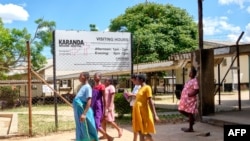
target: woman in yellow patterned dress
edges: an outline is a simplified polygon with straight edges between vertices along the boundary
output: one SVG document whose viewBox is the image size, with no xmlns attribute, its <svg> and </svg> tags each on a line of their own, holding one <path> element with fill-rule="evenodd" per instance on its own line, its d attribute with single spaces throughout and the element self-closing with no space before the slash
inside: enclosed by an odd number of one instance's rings
<svg viewBox="0 0 250 141">
<path fill-rule="evenodd" d="M 144 74 L 139 74 L 136 79 L 136 80 L 141 86 L 141 87 L 136 96 L 136 98 L 135 102 L 133 106 L 133 110 L 132 119 L 133 119 L 132 123 L 133 127 L 133 131 L 139 133 L 140 141 L 145 141 L 146 138 L 152 138 L 150 134 L 151 133 L 155 134 L 156 132 L 155 128 L 154 121 L 159 121 L 152 99 L 152 90 L 150 86 L 146 84 L 146 75 Z M 137 141 L 136 137 L 133 141 Z"/>
</svg>

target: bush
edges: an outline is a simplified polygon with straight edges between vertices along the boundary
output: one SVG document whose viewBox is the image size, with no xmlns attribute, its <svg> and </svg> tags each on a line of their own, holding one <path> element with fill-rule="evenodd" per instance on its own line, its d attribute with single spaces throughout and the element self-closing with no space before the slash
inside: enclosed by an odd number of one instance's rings
<svg viewBox="0 0 250 141">
<path fill-rule="evenodd" d="M 14 89 L 12 89 L 12 88 L 8 86 L 3 86 L 5 87 L 0 87 L 0 100 L 6 101 L 7 102 L 6 105 L 7 103 L 6 107 L 13 107 L 15 105 L 15 101 L 18 97 L 18 91 Z"/>
<path fill-rule="evenodd" d="M 131 107 L 128 101 L 124 98 L 123 93 L 116 93 L 114 101 L 115 105 L 115 110 L 118 114 L 118 117 L 123 117 L 125 113 L 126 114 L 131 113 Z"/>
</svg>

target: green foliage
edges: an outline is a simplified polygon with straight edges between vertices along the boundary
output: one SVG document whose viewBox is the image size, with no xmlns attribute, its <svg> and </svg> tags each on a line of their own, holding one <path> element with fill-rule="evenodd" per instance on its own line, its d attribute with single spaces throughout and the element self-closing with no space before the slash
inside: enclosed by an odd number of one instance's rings
<svg viewBox="0 0 250 141">
<path fill-rule="evenodd" d="M 126 99 L 124 98 L 123 93 L 116 93 L 114 101 L 115 105 L 115 110 L 118 114 L 118 117 L 122 117 L 125 115 L 123 114 L 127 114 L 131 112 L 131 107 Z"/>
<path fill-rule="evenodd" d="M 26 54 L 26 45 L 25 41 L 30 37 L 25 28 L 22 30 L 13 29 L 9 29 L 5 28 L 0 18 L 0 70 L 2 73 L 7 72 L 8 72 L 10 67 L 18 64 L 18 62 L 23 61 Z"/>
<path fill-rule="evenodd" d="M 1 76 L 5 76 L 1 74 L 3 74 L 11 70 L 11 68 L 23 65 L 26 65 L 22 63 L 27 61 L 27 44 L 26 46 L 27 41 L 30 41 L 31 53 L 31 57 L 32 67 L 35 71 L 36 70 L 42 67 L 46 62 L 46 57 L 41 54 L 43 50 L 43 48 L 47 46 L 51 46 L 52 42 L 52 32 L 55 28 L 55 22 L 51 21 L 46 21 L 42 19 L 39 19 L 34 22 L 37 24 L 37 29 L 36 31 L 33 39 L 31 39 L 31 34 L 29 33 L 28 32 L 26 28 L 21 29 L 17 29 L 15 28 L 11 29 L 5 28 L 3 23 L 1 19 L 0 20 L 0 68 Z M 0 79 L 4 79 L 6 78 L 2 77 Z"/>
<path fill-rule="evenodd" d="M 95 24 L 90 24 L 89 27 L 90 27 L 90 31 L 98 31 L 98 29 L 97 29 Z"/>
<path fill-rule="evenodd" d="M 133 36 L 133 43 L 132 47 L 134 63 L 140 63 L 156 61 L 162 60 L 166 60 L 170 55 L 174 53 L 191 51 L 197 48 L 198 43 L 197 38 L 198 38 L 197 33 L 198 33 L 197 26 L 192 17 L 184 10 L 173 6 L 169 4 L 164 5 L 148 2 L 147 4 L 143 3 L 134 6 L 126 9 L 125 13 L 112 20 L 109 27 L 110 31 L 131 32 Z"/>
<path fill-rule="evenodd" d="M 15 103 L 15 101 L 18 97 L 18 90 L 14 89 L 10 88 L 12 87 L 6 86 L 4 87 L 0 87 L 0 100 L 6 101 L 7 103 L 7 105 L 5 106 L 9 107 L 13 107 Z"/>
<path fill-rule="evenodd" d="M 8 76 L 2 71 L 1 70 L 0 68 L 0 80 L 7 80 Z"/>
<path fill-rule="evenodd" d="M 31 47 L 32 65 L 33 69 L 36 70 L 40 69 L 46 62 L 46 57 L 41 54 L 42 50 L 43 52 L 44 47 L 51 47 L 51 53 L 53 54 L 52 44 L 53 42 L 53 34 L 52 34 L 55 29 L 56 25 L 57 24 L 53 21 L 47 21 L 40 18 L 41 19 L 37 19 L 35 22 L 37 25 L 37 30 L 36 30 L 34 38 L 31 40 L 31 44 L 32 48 Z"/>
</svg>

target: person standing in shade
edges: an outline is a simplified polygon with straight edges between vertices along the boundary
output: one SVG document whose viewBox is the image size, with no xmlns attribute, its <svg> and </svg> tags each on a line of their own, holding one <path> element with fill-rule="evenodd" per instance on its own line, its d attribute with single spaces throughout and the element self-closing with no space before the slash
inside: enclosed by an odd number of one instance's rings
<svg viewBox="0 0 250 141">
<path fill-rule="evenodd" d="M 132 108 L 133 110 L 133 106 L 136 98 L 136 95 L 141 87 L 141 85 L 137 84 L 136 79 L 137 75 L 135 74 L 134 73 L 131 77 L 131 80 L 134 86 L 132 92 L 125 91 L 125 93 L 123 93 L 127 96 L 125 96 L 126 100 L 130 103 L 130 105 Z M 136 141 L 138 136 L 137 132 L 134 132 L 133 139 L 133 141 Z"/>
<path fill-rule="evenodd" d="M 89 73 L 87 72 L 82 72 L 79 77 L 79 81 L 83 84 L 73 100 L 73 105 L 75 122 L 76 126 L 76 141 L 98 141 L 98 132 L 97 132 L 94 118 L 94 114 L 92 108 L 89 106 L 91 105 L 92 89 L 90 85 L 88 83 L 89 77 Z"/>
<path fill-rule="evenodd" d="M 139 133 L 139 135 L 140 141 L 152 140 L 152 137 L 150 133 L 156 133 L 154 121 L 158 122 L 159 120 L 159 118 L 156 112 L 155 107 L 153 103 L 152 96 L 152 90 L 150 86 L 146 84 L 146 75 L 144 74 L 138 74 L 136 78 L 136 83 L 137 83 L 142 86 L 141 87 L 136 95 L 136 99 L 134 104 L 133 107 L 132 120 L 133 132 Z"/>
<path fill-rule="evenodd" d="M 198 110 L 197 109 L 197 95 L 199 91 L 199 87 L 198 82 L 196 76 L 197 72 L 195 68 L 192 66 L 189 74 L 190 80 L 186 82 L 182 91 L 180 100 L 178 108 L 179 112 L 185 116 L 189 118 L 189 127 L 187 128 L 182 128 L 181 130 L 185 132 L 194 132 L 193 127 L 195 120 L 195 114 L 196 114 Z"/>
<path fill-rule="evenodd" d="M 104 122 L 103 127 L 106 132 L 106 124 L 108 123 L 112 125 L 116 130 L 117 128 L 118 134 L 119 139 L 122 135 L 123 129 L 118 126 L 115 122 L 115 106 L 114 102 L 115 92 L 115 88 L 113 84 L 112 86 L 112 79 L 108 78 L 106 78 L 105 81 L 105 87 L 106 85 L 105 92 L 105 98 L 106 102 L 105 113 L 105 118 L 106 122 Z"/>
<path fill-rule="evenodd" d="M 92 94 L 92 100 L 91 107 L 93 108 L 95 120 L 97 130 L 103 135 L 103 136 L 98 139 L 107 139 L 109 141 L 113 141 L 114 139 L 114 138 L 107 134 L 105 130 L 104 130 L 102 126 L 102 122 L 104 122 L 104 107 L 106 107 L 105 98 L 105 85 L 101 83 L 101 79 L 102 77 L 101 73 L 95 73 L 94 76 L 94 84 Z"/>
</svg>

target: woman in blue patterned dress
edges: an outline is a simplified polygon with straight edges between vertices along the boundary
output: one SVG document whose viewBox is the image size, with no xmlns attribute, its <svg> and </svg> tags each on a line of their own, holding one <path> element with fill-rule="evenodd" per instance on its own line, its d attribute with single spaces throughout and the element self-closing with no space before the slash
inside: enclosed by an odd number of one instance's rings
<svg viewBox="0 0 250 141">
<path fill-rule="evenodd" d="M 79 79 L 79 80 L 82 84 L 82 85 L 76 96 L 73 101 L 74 114 L 76 127 L 76 141 L 98 141 L 98 134 L 96 128 L 93 110 L 92 109 L 90 106 L 91 105 L 92 89 L 88 82 L 89 77 L 89 73 L 85 72 L 84 72 L 80 74 Z"/>
</svg>

